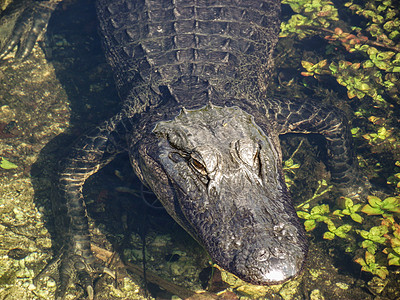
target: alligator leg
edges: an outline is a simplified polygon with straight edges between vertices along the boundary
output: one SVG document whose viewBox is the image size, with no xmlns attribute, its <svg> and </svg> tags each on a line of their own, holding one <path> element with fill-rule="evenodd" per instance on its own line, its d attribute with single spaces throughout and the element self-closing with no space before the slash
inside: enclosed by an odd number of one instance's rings
<svg viewBox="0 0 400 300">
<path fill-rule="evenodd" d="M 15 0 L 5 9 L 0 16 L 0 25 L 4 25 L 5 23 L 15 21 L 15 25 L 11 34 L 2 46 L 0 50 L 0 59 L 2 59 L 8 54 L 18 47 L 15 57 L 18 59 L 24 59 L 30 54 L 36 42 L 41 38 L 45 31 L 49 20 L 58 3 L 63 0 L 45 0 L 41 1 L 23 0 Z"/>
<path fill-rule="evenodd" d="M 269 111 L 270 117 L 275 119 L 279 134 L 292 133 L 313 133 L 322 134 L 325 138 L 327 143 L 328 157 L 328 168 L 331 173 L 332 181 L 337 184 L 342 193 L 351 197 L 359 197 L 369 189 L 369 183 L 359 174 L 358 165 L 352 147 L 352 139 L 347 119 L 342 111 L 334 107 L 322 106 L 310 101 L 268 99 L 271 104 Z"/>
<path fill-rule="evenodd" d="M 59 258 L 54 261 L 58 264 L 59 286 L 56 295 L 56 299 L 62 299 L 70 282 L 76 278 L 83 286 L 88 293 L 89 299 L 93 299 L 93 286 L 92 275 L 95 273 L 111 273 L 100 264 L 95 259 L 90 248 L 90 236 L 87 215 L 84 201 L 82 191 L 83 186 L 87 178 L 109 162 L 123 149 L 117 126 L 121 126 L 120 119 L 120 115 L 117 116 L 99 126 L 80 139 L 72 148 L 69 154 L 61 163 L 61 168 L 59 180 L 60 200 L 65 202 L 55 202 L 53 207 L 56 223 L 60 218 L 64 223 L 61 227 L 57 225 L 57 229 L 64 230 L 61 235 L 64 239 L 64 247 Z M 42 274 L 47 275 L 46 270 Z"/>
</svg>

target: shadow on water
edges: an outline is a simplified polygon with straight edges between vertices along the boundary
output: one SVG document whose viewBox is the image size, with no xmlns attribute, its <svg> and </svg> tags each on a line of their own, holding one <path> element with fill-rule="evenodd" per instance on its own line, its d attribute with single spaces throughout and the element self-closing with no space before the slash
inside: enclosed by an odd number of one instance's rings
<svg viewBox="0 0 400 300">
<path fill-rule="evenodd" d="M 62 244 L 62 237 L 55 228 L 54 218 L 51 212 L 51 201 L 44 200 L 56 197 L 57 168 L 59 160 L 68 153 L 68 148 L 80 135 L 112 116 L 119 111 L 121 101 L 115 88 L 111 69 L 106 62 L 98 33 L 98 25 L 94 0 L 80 0 L 59 8 L 53 15 L 48 26 L 45 51 L 47 59 L 51 62 L 55 69 L 57 77 L 68 96 L 71 113 L 69 129 L 53 139 L 43 148 L 36 163 L 32 167 L 31 172 L 32 180 L 35 191 L 35 204 L 45 207 L 47 214 L 46 224 L 54 244 L 54 255 Z M 191 239 L 167 214 L 164 210 L 155 210 L 147 207 L 141 199 L 128 192 L 134 190 L 140 190 L 141 184 L 133 172 L 127 155 L 122 155 L 89 179 L 83 188 L 89 216 L 94 220 L 95 227 L 101 227 L 103 236 L 94 238 L 95 242 L 101 245 L 106 245 L 111 249 L 122 248 L 124 243 L 128 243 L 132 232 L 144 236 L 150 227 L 159 232 L 178 231 L 184 240 Z M 44 176 L 53 183 L 53 191 L 44 191 L 39 188 Z"/>
</svg>

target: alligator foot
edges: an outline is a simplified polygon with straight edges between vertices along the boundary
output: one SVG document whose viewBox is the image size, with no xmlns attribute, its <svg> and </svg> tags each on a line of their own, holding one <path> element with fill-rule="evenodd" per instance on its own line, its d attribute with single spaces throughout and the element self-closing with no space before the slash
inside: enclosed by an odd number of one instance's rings
<svg viewBox="0 0 400 300">
<path fill-rule="evenodd" d="M 94 298 L 94 291 L 93 278 L 98 274 L 107 274 L 115 279 L 116 277 L 113 271 L 104 266 L 102 262 L 96 261 L 90 263 L 83 257 L 75 254 L 71 254 L 64 250 L 60 254 L 47 264 L 47 266 L 34 278 L 34 284 L 37 286 L 41 280 L 47 277 L 53 278 L 57 284 L 57 289 L 55 299 L 64 299 L 66 295 L 67 289 L 71 282 L 78 282 L 86 292 L 88 299 L 93 300 Z"/>
<path fill-rule="evenodd" d="M 52 13 L 60 0 L 49 0 L 47 1 L 15 1 L 16 4 L 12 3 L 6 9 L 0 16 L 0 26 L 4 26 L 8 23 L 15 22 L 14 27 L 10 35 L 0 49 L 0 59 L 2 59 L 16 48 L 17 48 L 15 56 L 16 59 L 24 59 L 30 54 L 36 42 L 41 39 L 47 27 L 47 25 Z"/>
</svg>

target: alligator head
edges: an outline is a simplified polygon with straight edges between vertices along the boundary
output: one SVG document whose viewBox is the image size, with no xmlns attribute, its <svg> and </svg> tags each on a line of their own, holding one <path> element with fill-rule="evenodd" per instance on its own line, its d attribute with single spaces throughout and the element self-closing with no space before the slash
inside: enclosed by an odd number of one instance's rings
<svg viewBox="0 0 400 300">
<path fill-rule="evenodd" d="M 255 123 L 253 117 L 238 107 L 221 107 L 208 105 L 198 110 L 183 110 L 174 120 L 158 122 L 151 136 L 135 150 L 140 156 L 132 164 L 139 167 L 142 178 L 151 188 L 167 210 L 184 229 L 203 245 L 216 263 L 228 271 L 235 274 L 243 280 L 256 284 L 272 284 L 282 282 L 293 277 L 301 270 L 307 251 L 307 243 L 303 228 L 299 223 L 283 178 L 279 148 Z"/>
</svg>

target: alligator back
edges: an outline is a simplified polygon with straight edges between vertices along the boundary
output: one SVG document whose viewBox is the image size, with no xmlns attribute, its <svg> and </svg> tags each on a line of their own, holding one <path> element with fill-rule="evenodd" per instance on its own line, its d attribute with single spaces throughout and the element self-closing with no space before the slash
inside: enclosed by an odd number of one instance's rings
<svg viewBox="0 0 400 300">
<path fill-rule="evenodd" d="M 265 90 L 272 66 L 272 53 L 278 38 L 279 26 L 279 1 L 272 0 L 118 0 L 98 0 L 98 13 L 107 57 L 113 69 L 121 96 L 135 112 L 140 112 L 148 106 L 156 106 L 163 100 L 172 100 L 188 107 L 199 106 L 210 100 L 215 100 L 216 95 L 256 101 Z"/>
</svg>

